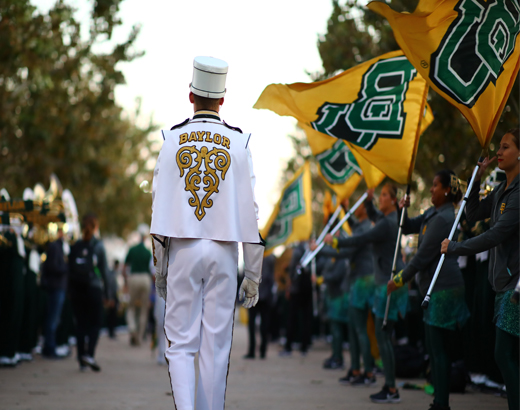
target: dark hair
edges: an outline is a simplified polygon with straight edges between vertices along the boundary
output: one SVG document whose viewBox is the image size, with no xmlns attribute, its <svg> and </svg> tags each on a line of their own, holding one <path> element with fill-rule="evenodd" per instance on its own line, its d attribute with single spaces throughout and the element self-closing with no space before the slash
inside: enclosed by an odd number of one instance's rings
<svg viewBox="0 0 520 410">
<path fill-rule="evenodd" d="M 438 177 L 441 184 L 444 188 L 450 188 L 450 191 L 446 198 L 453 203 L 458 203 L 462 198 L 462 192 L 459 181 L 456 175 L 453 171 L 448 169 L 443 170 L 439 171 L 434 176 Z"/>
<path fill-rule="evenodd" d="M 98 220 L 97 215 L 94 213 L 90 212 L 90 213 L 85 214 L 82 219 L 81 224 L 82 230 L 91 229 L 89 230 L 93 231 L 95 227 Z"/>
<path fill-rule="evenodd" d="M 392 199 L 395 200 L 397 196 L 397 189 L 396 185 L 390 182 L 388 182 L 384 185 L 384 189 L 385 187 L 387 188 Z"/>
<path fill-rule="evenodd" d="M 202 109 L 214 111 L 218 111 L 220 100 L 220 99 L 207 98 L 193 94 L 195 103 L 196 103 L 198 109 Z"/>
<path fill-rule="evenodd" d="M 507 131 L 506 134 L 510 134 L 513 136 L 513 140 L 518 150 L 519 146 L 519 136 L 520 132 L 519 128 L 514 128 Z"/>
</svg>

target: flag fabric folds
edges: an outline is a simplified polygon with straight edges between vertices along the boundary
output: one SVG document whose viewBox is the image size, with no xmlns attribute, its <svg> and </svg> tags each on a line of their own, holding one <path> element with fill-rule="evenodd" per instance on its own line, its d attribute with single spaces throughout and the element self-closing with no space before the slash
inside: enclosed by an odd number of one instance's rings
<svg viewBox="0 0 520 410">
<path fill-rule="evenodd" d="M 378 185 L 384 174 L 404 185 L 410 181 L 414 165 L 420 131 L 427 125 L 427 119 L 431 117 L 425 115 L 427 84 L 400 50 L 370 60 L 329 79 L 315 83 L 271 84 L 262 93 L 254 107 L 270 109 L 278 114 L 295 117 L 305 131 L 314 154 L 318 157 L 327 150 L 340 150 L 344 148 L 337 141 L 343 142 L 347 145 L 362 171 L 369 187 Z M 321 165 L 322 175 L 326 172 Z M 374 166 L 381 172 L 373 171 Z"/>
<path fill-rule="evenodd" d="M 310 165 L 308 161 L 297 171 L 291 180 L 286 183 L 283 189 L 279 200 L 261 234 L 266 241 L 265 254 L 270 254 L 278 245 L 288 245 L 295 242 L 304 241 L 309 239 L 312 232 L 312 194 Z"/>
<path fill-rule="evenodd" d="M 325 225 L 327 223 L 329 218 L 333 215 L 337 208 L 340 204 L 336 196 L 333 198 L 329 191 L 325 191 L 323 203 L 323 207 L 324 223 Z M 349 236 L 351 236 L 352 232 L 349 224 L 346 221 L 341 228 L 346 231 Z M 344 217 L 345 213 L 344 209 L 342 208 L 336 221 L 336 223 Z"/>
<path fill-rule="evenodd" d="M 348 144 L 343 141 L 317 131 L 310 126 L 300 122 L 298 124 L 305 132 L 312 151 L 317 161 L 319 174 L 340 199 L 347 198 L 351 196 L 364 177 L 368 188 L 375 188 L 384 179 L 385 175 L 356 152 L 350 149 Z"/>
<path fill-rule="evenodd" d="M 486 1 L 466 0 L 421 0 L 413 14 L 395 12 L 383 2 L 370 2 L 368 8 L 387 18 L 394 32 L 395 37 L 401 48 L 422 77 L 426 79 L 432 88 L 460 110 L 467 119 L 475 132 L 483 149 L 488 146 L 512 88 L 520 66 L 520 5 L 518 1 L 506 0 L 490 0 Z"/>
</svg>

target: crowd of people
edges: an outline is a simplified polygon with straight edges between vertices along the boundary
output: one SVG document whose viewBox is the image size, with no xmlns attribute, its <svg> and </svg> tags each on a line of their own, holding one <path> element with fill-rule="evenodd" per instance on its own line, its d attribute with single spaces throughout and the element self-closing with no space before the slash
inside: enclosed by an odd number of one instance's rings
<svg viewBox="0 0 520 410">
<path fill-rule="evenodd" d="M 156 299 L 153 287 L 153 262 L 151 252 L 143 245 L 148 233 L 140 232 L 140 243 L 130 248 L 121 267 L 117 259 L 110 270 L 104 243 L 99 237 L 99 224 L 95 214 L 89 213 L 82 218 L 82 237 L 70 244 L 61 224 L 58 227 L 55 240 L 39 246 L 22 235 L 19 225 L 13 224 L 6 226 L 1 235 L 0 254 L 0 349 L 0 367 L 16 367 L 19 363 L 32 361 L 36 353 L 49 360 L 59 360 L 71 356 L 75 345 L 76 357 L 80 370 L 101 371 L 101 366 L 94 358 L 101 330 L 105 327 L 109 338 L 116 339 L 117 328 L 127 328 L 130 346 L 139 346 L 146 340 L 158 348 L 157 363 L 165 364 L 164 354 L 165 344 L 163 329 L 164 303 Z M 156 307 L 154 315 L 152 306 Z"/>
<path fill-rule="evenodd" d="M 318 254 L 314 264 L 301 267 L 302 255 L 318 246 L 314 241 L 302 242 L 290 247 L 278 258 L 272 254 L 264 258 L 256 306 L 253 302 L 248 312 L 249 347 L 243 359 L 267 358 L 268 342 L 281 343 L 279 357 L 291 357 L 296 346 L 302 356 L 307 355 L 315 336 L 327 336 L 331 343 L 331 355 L 323 363 L 324 370 L 344 369 L 348 372 L 338 382 L 351 386 L 375 386 L 378 373 L 385 378 L 382 390 L 369 395 L 374 403 L 398 403 L 401 399 L 396 379 L 415 363 L 410 357 L 404 360 L 399 355 L 399 345 L 406 345 L 421 358 L 410 374 L 427 378 L 433 388 L 434 399 L 430 410 L 449 410 L 449 397 L 453 387 L 454 363 L 461 363 L 465 372 L 478 373 L 495 382 L 504 384 L 510 409 L 519 409 L 519 326 L 518 289 L 519 278 L 518 163 L 520 157 L 518 145 L 519 131 L 515 128 L 503 135 L 498 152 L 498 166 L 506 178 L 481 200 L 481 179 L 494 158 L 482 160 L 472 191 L 468 193 L 465 214 L 459 225 L 459 241 L 447 239 L 457 216 L 455 208 L 463 196 L 460 181 L 452 171 L 441 170 L 435 174 L 430 189 L 432 206 L 413 217 L 408 214 L 409 197 L 398 198 L 398 190 L 391 182 L 383 185 L 375 207 L 373 190 L 367 191 L 367 198 L 348 221 L 352 235 L 341 230 L 324 238 L 326 245 Z M 80 370 L 101 371 L 95 355 L 101 328 L 106 325 L 109 337 L 116 337 L 116 325 L 126 322 L 130 346 L 140 346 L 150 333 L 156 338 L 158 363 L 165 364 L 166 339 L 163 333 L 166 301 L 154 296 L 154 256 L 144 244 L 148 234 L 141 232 L 139 243 L 130 248 L 122 266 L 117 261 L 110 270 L 105 249 L 99 237 L 97 216 L 88 213 L 82 220 L 82 237 L 70 246 L 60 228 L 56 240 L 46 244 L 43 264 L 38 249 L 22 238 L 20 230 L 14 225 L 2 232 L 0 247 L 0 365 L 14 367 L 21 361 L 31 361 L 35 352 L 52 361 L 71 355 L 71 339 L 76 344 L 76 357 Z M 397 258 L 394 263 L 400 219 L 403 235 L 418 234 L 417 247 L 412 253 L 397 248 Z M 421 299 L 427 294 L 441 256 L 444 260 L 426 310 L 420 308 Z M 118 289 L 117 275 L 120 270 L 123 280 L 122 289 Z M 260 342 L 258 350 L 255 333 L 259 321 Z M 349 361 L 344 358 L 345 343 L 349 346 Z M 124 304 L 127 316 L 120 315 Z M 150 321 L 157 327 L 150 332 Z"/>
<path fill-rule="evenodd" d="M 340 230 L 336 236 L 327 235 L 323 241 L 328 244 L 317 254 L 314 273 L 309 265 L 302 270 L 302 257 L 307 249 L 315 250 L 318 244 L 302 242 L 290 249 L 290 262 L 276 261 L 272 255 L 264 260 L 263 277 L 278 291 L 264 290 L 271 302 L 270 313 L 262 314 L 260 358 L 264 358 L 266 338 L 285 336 L 279 356 L 290 357 L 297 340 L 301 355 L 307 355 L 313 335 L 330 334 L 332 355 L 322 364 L 325 369 L 344 369 L 343 345 L 349 342 L 350 366 L 345 377 L 339 378 L 339 382 L 353 386 L 375 386 L 377 372 L 381 372 L 385 381 L 382 391 L 369 395 L 372 401 L 378 403 L 395 403 L 401 401 L 395 375 L 410 374 L 428 378 L 434 393 L 431 410 L 449 410 L 449 393 L 456 390 L 457 371 L 462 371 L 464 385 L 469 372 L 480 375 L 480 380 L 492 380 L 495 386 L 504 383 L 510 410 L 519 408 L 519 318 L 518 295 L 519 271 L 519 234 L 518 193 L 519 130 L 514 128 L 503 136 L 497 153 L 499 170 L 505 178 L 481 199 L 481 180 L 493 159 L 486 158 L 481 162 L 473 189 L 468 193 L 466 210 L 459 225 L 459 242 L 447 240 L 456 218 L 455 206 L 463 199 L 460 181 L 451 170 L 441 170 L 434 176 L 430 189 L 432 206 L 413 217 L 408 215 L 409 197 L 397 198 L 397 188 L 390 183 L 384 185 L 378 199 L 378 210 L 373 203 L 373 191 L 369 190 L 367 198 L 348 221 L 352 231 L 350 236 Z M 418 234 L 418 243 L 414 252 L 404 252 L 398 247 L 395 275 L 391 277 L 399 223 L 404 211 L 402 230 L 404 235 Z M 255 325 L 259 311 L 249 311 L 250 344 L 245 359 L 255 359 Z M 444 260 L 433 289 L 427 310 L 420 307 L 427 293 L 442 255 Z M 398 341 L 418 353 L 418 360 L 410 355 L 403 359 Z M 320 306 L 318 318 L 313 313 L 313 307 Z"/>
</svg>

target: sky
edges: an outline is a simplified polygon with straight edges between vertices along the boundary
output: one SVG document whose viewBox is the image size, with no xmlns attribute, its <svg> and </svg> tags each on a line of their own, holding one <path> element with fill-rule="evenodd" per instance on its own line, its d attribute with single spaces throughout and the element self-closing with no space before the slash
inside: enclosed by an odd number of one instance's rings
<svg viewBox="0 0 520 410">
<path fill-rule="evenodd" d="M 269 111 L 252 108 L 264 88 L 272 83 L 312 82 L 306 72 L 320 71 L 322 67 L 317 47 L 318 36 L 326 32 L 327 22 L 332 10 L 332 1 L 288 0 L 266 0 L 259 2 L 232 0 L 211 1 L 207 0 L 180 1 L 176 0 L 124 0 L 121 4 L 119 15 L 124 24 L 114 31 L 113 40 L 120 42 L 126 39 L 133 25 L 141 24 L 141 31 L 135 49 L 145 51 L 145 55 L 137 60 L 119 65 L 125 76 L 127 84 L 116 88 L 116 101 L 130 112 L 134 110 L 136 97 L 142 98 L 142 121 L 152 117 L 160 127 L 169 128 L 191 116 L 194 111 L 188 99 L 194 56 L 207 55 L 225 60 L 229 65 L 225 101 L 221 109 L 221 117 L 228 123 L 252 134 L 250 145 L 257 182 L 255 193 L 260 210 L 259 228 L 266 223 L 279 196 L 281 174 L 286 161 L 292 154 L 292 146 L 287 135 L 296 133 L 296 121 L 289 117 L 281 117 Z M 66 1 L 78 9 L 76 18 L 87 23 L 92 1 L 80 0 Z M 46 11 L 54 4 L 55 0 L 32 0 L 40 10 Z"/>
</svg>

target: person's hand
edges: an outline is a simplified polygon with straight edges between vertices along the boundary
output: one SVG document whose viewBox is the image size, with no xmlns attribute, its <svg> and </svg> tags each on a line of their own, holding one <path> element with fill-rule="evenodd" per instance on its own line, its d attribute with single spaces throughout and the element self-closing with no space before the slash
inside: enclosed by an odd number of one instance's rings
<svg viewBox="0 0 520 410">
<path fill-rule="evenodd" d="M 482 162 L 478 162 L 479 168 L 476 175 L 476 180 L 481 180 L 483 175 L 490 164 L 495 161 L 497 157 L 496 156 L 490 159 L 489 156 L 485 158 L 484 159 Z"/>
<path fill-rule="evenodd" d="M 248 309 L 256 305 L 258 301 L 259 297 L 258 290 L 259 284 L 251 280 L 246 277 L 245 276 L 240 287 L 239 296 L 239 300 L 243 300 L 242 306 Z"/>
<path fill-rule="evenodd" d="M 369 188 L 371 189 L 367 189 L 366 194 L 367 192 L 367 199 L 368 201 L 372 201 L 374 197 L 374 188 Z"/>
<path fill-rule="evenodd" d="M 329 245 L 331 245 L 333 241 L 333 237 L 330 233 L 326 235 L 323 241 L 325 243 Z"/>
<path fill-rule="evenodd" d="M 349 199 L 348 197 L 344 199 L 343 199 L 341 203 L 342 207 L 346 210 L 350 209 L 349 208 Z"/>
<path fill-rule="evenodd" d="M 446 254 L 448 250 L 448 248 L 450 241 L 449 239 L 445 239 L 441 244 L 441 254 Z"/>
<path fill-rule="evenodd" d="M 403 209 L 403 207 L 408 208 L 410 205 L 410 199 L 408 195 L 405 195 L 399 202 L 399 209 Z"/>
<path fill-rule="evenodd" d="M 111 308 L 115 306 L 115 302 L 114 299 L 105 299 L 104 302 L 104 306 L 107 308 Z"/>
<path fill-rule="evenodd" d="M 309 248 L 312 252 L 313 251 L 319 246 L 316 243 L 315 239 L 313 239 L 310 241 Z"/>
<path fill-rule="evenodd" d="M 397 285 L 395 284 L 393 280 L 389 280 L 387 283 L 387 295 L 389 295 L 394 291 L 398 289 Z"/>
</svg>

